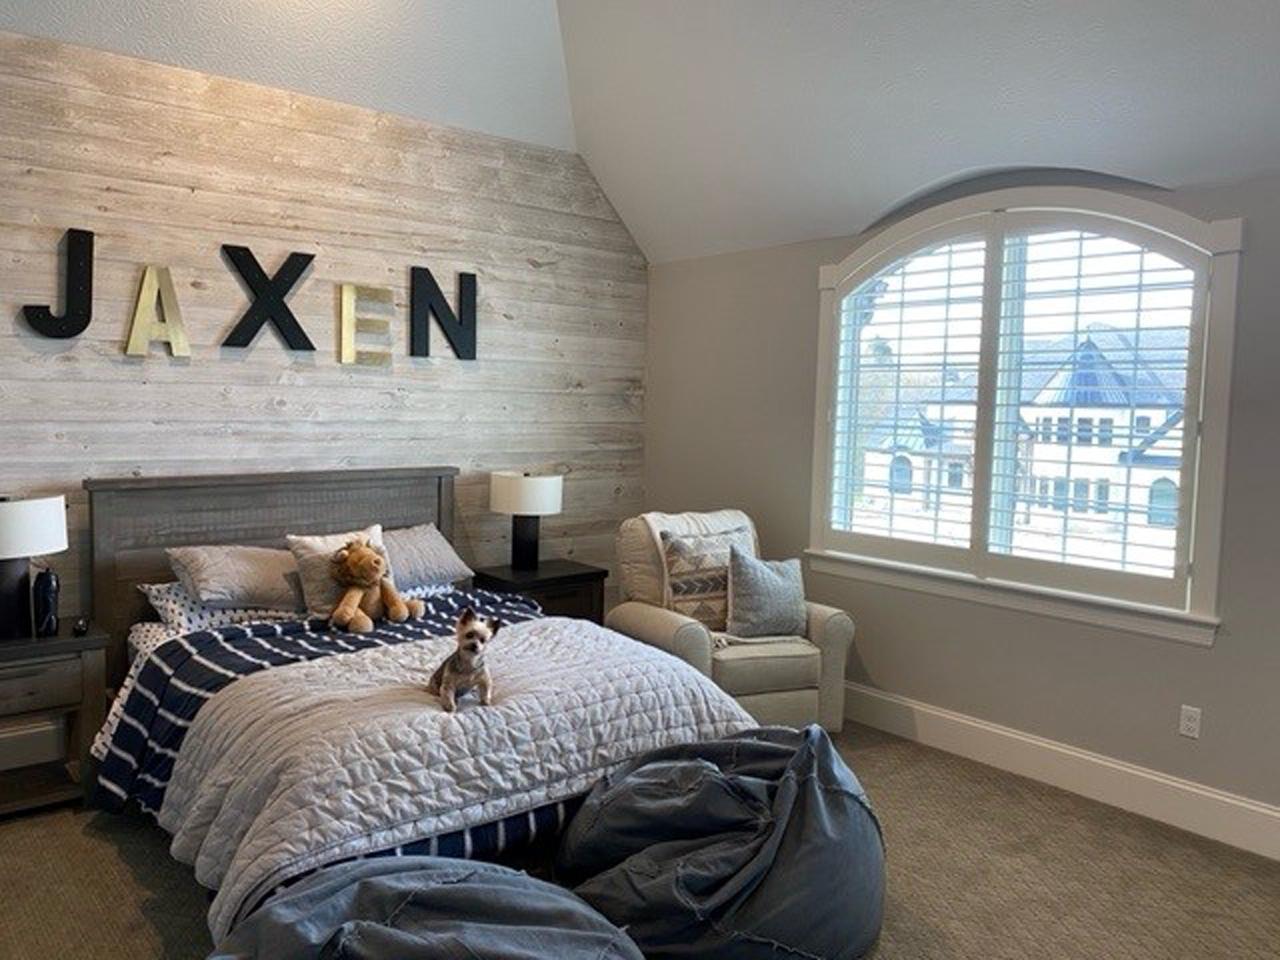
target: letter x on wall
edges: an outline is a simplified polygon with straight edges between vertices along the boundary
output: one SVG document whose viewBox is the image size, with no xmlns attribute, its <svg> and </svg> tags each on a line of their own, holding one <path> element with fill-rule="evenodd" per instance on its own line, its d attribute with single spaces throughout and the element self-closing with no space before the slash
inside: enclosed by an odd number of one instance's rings
<svg viewBox="0 0 1280 960">
<path fill-rule="evenodd" d="M 222 250 L 254 298 L 249 307 L 223 342 L 223 347 L 248 347 L 266 321 L 272 322 L 290 350 L 316 350 L 285 301 L 289 292 L 306 271 L 315 256 L 293 251 L 273 277 L 268 277 L 248 247 L 233 245 L 223 245 Z"/>
</svg>

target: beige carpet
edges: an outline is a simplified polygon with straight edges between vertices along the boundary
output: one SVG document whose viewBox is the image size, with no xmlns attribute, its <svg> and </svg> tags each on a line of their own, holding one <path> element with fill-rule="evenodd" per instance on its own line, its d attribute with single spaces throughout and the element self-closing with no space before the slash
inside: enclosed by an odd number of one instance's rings
<svg viewBox="0 0 1280 960">
<path fill-rule="evenodd" d="M 840 748 L 868 789 L 886 830 L 890 898 L 877 960 L 1040 960 L 1184 960 L 1280 958 L 1280 865 L 999 771 L 859 727 L 842 734 Z M 206 954 L 205 898 L 186 869 L 169 859 L 164 834 L 146 820 L 63 809 L 0 820 L 0 958 L 194 958 Z"/>
</svg>

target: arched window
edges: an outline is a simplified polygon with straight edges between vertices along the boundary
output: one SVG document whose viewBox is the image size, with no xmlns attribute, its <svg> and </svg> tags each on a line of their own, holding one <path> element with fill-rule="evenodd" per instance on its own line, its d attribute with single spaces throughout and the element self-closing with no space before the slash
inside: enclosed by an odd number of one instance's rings
<svg viewBox="0 0 1280 960">
<path fill-rule="evenodd" d="M 891 460 L 889 485 L 891 492 L 898 494 L 911 494 L 913 487 L 913 467 L 910 458 L 904 455 L 897 455 Z"/>
<path fill-rule="evenodd" d="M 1147 518 L 1148 525 L 1162 527 L 1177 527 L 1178 511 L 1179 501 L 1177 484 L 1166 478 L 1158 478 L 1151 484 L 1148 501 Z"/>
<path fill-rule="evenodd" d="M 1216 263 L 1238 262 L 1240 222 L 1206 223 L 1155 204 L 1097 190 L 1020 188 L 944 203 L 884 229 L 842 263 L 822 270 L 823 306 L 815 460 L 814 551 L 832 556 L 913 564 L 1081 594 L 1197 611 L 1213 605 L 1217 537 L 1209 510 L 1204 526 L 1179 506 L 1221 496 L 1225 459 L 1226 382 L 1233 309 L 1231 296 L 1205 296 Z M 949 488 L 946 496 L 883 498 L 867 471 L 867 454 L 919 449 L 929 462 L 973 464 L 973 483 L 958 488 L 953 471 L 936 477 Z M 899 453 L 890 462 L 889 490 L 900 495 L 914 489 L 910 459 Z M 1199 585 L 1190 585 L 1190 543 L 1213 550 Z M 1052 497 L 1019 489 L 1020 476 L 1054 476 Z M 1140 504 L 1143 488 L 1152 490 L 1146 524 L 1139 510 L 1097 508 L 1096 502 Z M 1152 474 L 1172 469 L 1182 480 L 1153 483 Z M 1198 435 L 1202 423 L 1215 427 L 1211 442 Z"/>
</svg>

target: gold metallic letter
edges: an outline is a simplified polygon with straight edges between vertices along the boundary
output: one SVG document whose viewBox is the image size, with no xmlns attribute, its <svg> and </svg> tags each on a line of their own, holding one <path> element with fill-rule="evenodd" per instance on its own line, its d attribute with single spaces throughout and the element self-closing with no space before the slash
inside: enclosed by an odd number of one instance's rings
<svg viewBox="0 0 1280 960">
<path fill-rule="evenodd" d="M 348 284 L 340 284 L 339 363 L 384 366 L 391 363 L 390 350 L 375 350 L 357 349 L 356 338 L 358 334 L 377 335 L 389 341 L 394 310 L 394 298 L 392 289 Z"/>
<path fill-rule="evenodd" d="M 171 354 L 176 357 L 190 357 L 190 349 L 169 267 L 146 265 L 133 316 L 125 353 L 130 356 L 148 356 L 151 342 L 158 341 L 168 343 Z M 157 314 L 157 297 L 164 316 L 162 321 Z"/>
</svg>

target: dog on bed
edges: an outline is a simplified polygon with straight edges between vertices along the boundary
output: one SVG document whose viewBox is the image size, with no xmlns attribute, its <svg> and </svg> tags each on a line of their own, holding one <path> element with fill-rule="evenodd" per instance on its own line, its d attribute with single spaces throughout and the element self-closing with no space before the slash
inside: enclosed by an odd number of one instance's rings
<svg viewBox="0 0 1280 960">
<path fill-rule="evenodd" d="M 439 697 L 442 708 L 447 712 L 454 712 L 458 698 L 473 689 L 477 691 L 481 705 L 490 705 L 492 697 L 492 682 L 484 654 L 487 645 L 497 633 L 500 625 L 496 619 L 482 619 L 468 606 L 460 615 L 455 624 L 455 636 L 457 648 L 436 670 L 427 684 L 427 692 Z"/>
</svg>

